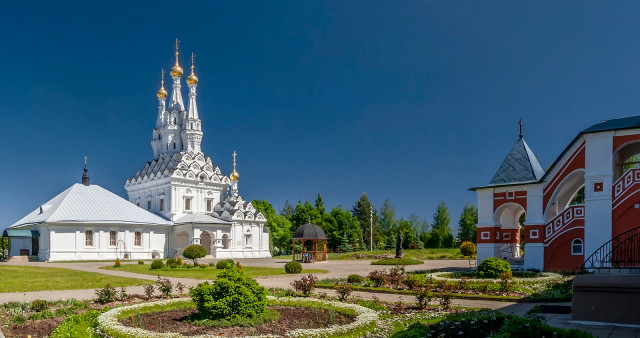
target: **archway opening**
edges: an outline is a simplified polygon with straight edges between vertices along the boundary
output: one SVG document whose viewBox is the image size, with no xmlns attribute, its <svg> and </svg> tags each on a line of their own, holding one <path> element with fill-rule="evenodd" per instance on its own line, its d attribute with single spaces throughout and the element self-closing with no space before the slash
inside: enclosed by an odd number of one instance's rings
<svg viewBox="0 0 640 338">
<path fill-rule="evenodd" d="M 640 142 L 636 142 L 625 145 L 617 150 L 614 155 L 614 166 L 613 170 L 614 174 L 613 181 L 615 182 L 629 170 L 634 169 L 640 168 Z"/>
<path fill-rule="evenodd" d="M 498 228 L 496 231 L 496 251 L 495 253 L 497 257 L 508 259 L 517 259 L 522 257 L 521 250 L 521 230 L 525 217 L 525 210 L 521 205 L 514 203 L 508 203 L 499 207 L 495 213 L 495 223 Z"/>
<path fill-rule="evenodd" d="M 211 246 L 212 242 L 211 240 L 211 236 L 207 231 L 203 231 L 200 236 L 200 244 L 206 249 L 207 255 L 210 255 L 211 253 Z"/>
<path fill-rule="evenodd" d="M 585 183 L 584 178 L 584 169 L 577 169 L 568 175 L 558 186 L 547 204 L 545 214 L 545 223 L 550 221 L 564 210 L 571 205 L 580 204 L 584 204 L 584 187 Z"/>
</svg>

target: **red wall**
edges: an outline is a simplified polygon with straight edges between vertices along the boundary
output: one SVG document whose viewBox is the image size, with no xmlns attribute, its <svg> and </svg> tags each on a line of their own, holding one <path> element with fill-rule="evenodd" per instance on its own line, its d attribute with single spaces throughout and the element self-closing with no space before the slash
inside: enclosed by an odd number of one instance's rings
<svg viewBox="0 0 640 338">
<path fill-rule="evenodd" d="M 612 238 L 627 231 L 640 226 L 640 208 L 636 209 L 634 204 L 640 204 L 640 186 L 636 186 L 634 190 L 627 191 L 622 197 L 623 198 L 627 197 L 627 199 L 619 204 L 612 212 Z"/>
<path fill-rule="evenodd" d="M 562 180 L 571 173 L 577 169 L 585 169 L 585 143 L 583 142 L 578 148 L 575 153 L 571 155 L 568 162 L 564 163 L 560 170 L 558 171 L 556 175 L 551 178 L 548 185 L 544 187 L 543 196 L 543 206 L 545 213 L 547 208 L 548 203 L 551 197 Z"/>
<path fill-rule="evenodd" d="M 557 238 L 544 249 L 544 271 L 577 271 L 584 262 L 585 255 L 571 255 L 571 242 L 576 238 L 582 239 L 584 244 L 584 228 L 575 228 L 568 231 Z M 582 221 L 582 225 L 584 225 L 584 221 Z"/>
</svg>

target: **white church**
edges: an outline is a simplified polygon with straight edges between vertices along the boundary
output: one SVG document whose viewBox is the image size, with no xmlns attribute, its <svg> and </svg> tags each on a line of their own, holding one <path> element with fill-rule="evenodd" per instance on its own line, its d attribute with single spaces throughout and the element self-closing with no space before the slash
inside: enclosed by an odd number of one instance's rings
<svg viewBox="0 0 640 338">
<path fill-rule="evenodd" d="M 265 226 L 266 218 L 239 195 L 238 187 L 239 175 L 236 169 L 236 153 L 232 172 L 228 177 L 200 150 L 203 134 L 196 101 L 197 78 L 194 72 L 193 55 L 190 75 L 186 80 L 189 90 L 187 107 L 183 102 L 181 87 L 183 71 L 178 62 L 178 45 L 176 41 L 175 63 L 170 72 L 173 82 L 171 96 L 167 105 L 167 92 L 164 88 L 164 78 L 158 93 L 158 115 L 151 142 L 154 158 L 124 183 L 129 201 L 99 186 L 90 184 L 86 163 L 81 184 L 75 184 L 43 204 L 4 231 L 10 240 L 10 256 L 28 256 L 41 261 L 138 259 L 164 258 L 182 254 L 185 247 L 191 244 L 203 244 L 210 258 L 257 258 L 270 257 L 269 244 L 269 229 Z"/>
</svg>

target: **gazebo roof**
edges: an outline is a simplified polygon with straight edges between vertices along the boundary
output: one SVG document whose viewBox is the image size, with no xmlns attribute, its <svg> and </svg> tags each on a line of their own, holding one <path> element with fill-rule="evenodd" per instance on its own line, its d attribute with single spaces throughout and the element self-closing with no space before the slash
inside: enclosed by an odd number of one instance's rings
<svg viewBox="0 0 640 338">
<path fill-rule="evenodd" d="M 326 240 L 327 238 L 325 233 L 322 228 L 316 225 L 308 223 L 310 224 L 305 224 L 299 227 L 295 232 L 292 239 L 322 239 Z"/>
</svg>

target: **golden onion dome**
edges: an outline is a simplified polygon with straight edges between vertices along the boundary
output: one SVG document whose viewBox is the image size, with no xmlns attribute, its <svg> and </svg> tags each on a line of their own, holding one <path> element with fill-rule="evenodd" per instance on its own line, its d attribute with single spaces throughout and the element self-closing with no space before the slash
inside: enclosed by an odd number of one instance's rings
<svg viewBox="0 0 640 338">
<path fill-rule="evenodd" d="M 180 77 L 183 75 L 183 69 L 177 64 L 171 68 L 170 75 L 173 77 L 177 76 Z"/>
<path fill-rule="evenodd" d="M 238 181 L 239 177 L 239 173 L 234 169 L 235 170 L 231 173 L 230 177 L 231 181 Z"/>
<path fill-rule="evenodd" d="M 190 84 L 196 84 L 198 83 L 198 79 L 196 75 L 192 73 L 192 74 L 187 77 L 187 83 Z"/>
<path fill-rule="evenodd" d="M 167 96 L 167 92 L 163 87 L 159 89 L 157 93 L 157 97 L 160 99 L 165 99 Z"/>
</svg>

